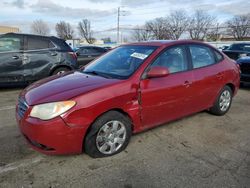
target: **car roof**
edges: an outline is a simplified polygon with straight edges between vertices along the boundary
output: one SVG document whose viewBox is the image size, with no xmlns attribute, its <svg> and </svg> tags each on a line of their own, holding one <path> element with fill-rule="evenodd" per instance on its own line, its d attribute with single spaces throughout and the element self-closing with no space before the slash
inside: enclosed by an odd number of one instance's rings
<svg viewBox="0 0 250 188">
<path fill-rule="evenodd" d="M 125 45 L 134 45 L 149 46 L 165 46 L 175 44 L 191 44 L 189 43 L 194 44 L 204 44 L 209 46 L 209 45 L 203 42 L 194 40 L 152 40 L 154 41 L 149 41 L 139 42 L 127 44 Z"/>
<path fill-rule="evenodd" d="M 20 33 L 5 33 L 7 34 L 2 34 L 2 36 L 12 36 L 10 35 L 19 36 L 17 35 L 21 36 L 25 36 L 36 37 L 51 38 L 59 40 L 64 40 L 54 36 L 47 36 L 34 34 Z"/>
</svg>

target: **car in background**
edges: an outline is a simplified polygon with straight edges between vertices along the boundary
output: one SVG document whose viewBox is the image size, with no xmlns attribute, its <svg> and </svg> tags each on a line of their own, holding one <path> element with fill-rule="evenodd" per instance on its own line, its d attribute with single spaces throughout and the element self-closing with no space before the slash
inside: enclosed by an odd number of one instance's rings
<svg viewBox="0 0 250 188">
<path fill-rule="evenodd" d="M 137 133 L 204 110 L 208 110 L 217 116 L 226 114 L 230 108 L 232 101 L 238 90 L 240 82 L 239 68 L 234 61 L 211 46 L 201 42 L 177 40 L 179 41 L 167 41 L 147 42 L 128 44 L 115 48 L 89 64 L 82 69 L 42 80 L 30 86 L 20 93 L 16 110 L 16 118 L 22 133 L 32 148 L 47 154 L 69 154 L 85 152 L 93 157 L 104 157 L 116 154 L 125 149 L 129 142 L 132 133 Z"/>
<path fill-rule="evenodd" d="M 236 60 L 242 57 L 249 56 L 250 56 L 250 43 L 234 43 L 224 50 L 222 50 L 223 52 L 224 53 L 229 57 L 234 60 Z"/>
<path fill-rule="evenodd" d="M 58 74 L 78 68 L 77 59 L 76 55 L 64 40 L 54 37 L 25 34 L 8 33 L 0 36 L 0 86 L 6 86 L 15 84 L 25 84 L 30 83 L 43 78 L 53 75 Z"/>
<path fill-rule="evenodd" d="M 241 57 L 243 58 L 239 58 L 237 61 L 237 63 L 240 67 L 241 71 L 241 84 L 248 83 L 250 83 L 250 57 Z"/>
<path fill-rule="evenodd" d="M 106 49 L 101 47 L 95 46 L 80 46 L 82 47 L 78 47 L 75 52 L 76 52 L 77 56 L 77 61 L 79 65 L 79 66 L 83 66 L 87 64 L 95 59 L 108 51 L 110 51 Z"/>
<path fill-rule="evenodd" d="M 222 51 L 228 49 L 230 47 L 226 45 L 224 45 L 218 48 L 218 49 Z"/>
</svg>

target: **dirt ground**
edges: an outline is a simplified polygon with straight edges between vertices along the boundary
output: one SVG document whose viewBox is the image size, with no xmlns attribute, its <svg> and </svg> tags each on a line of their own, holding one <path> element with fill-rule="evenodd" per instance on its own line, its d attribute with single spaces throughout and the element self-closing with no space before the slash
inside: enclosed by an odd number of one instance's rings
<svg viewBox="0 0 250 188">
<path fill-rule="evenodd" d="M 104 187 L 118 188 L 149 187 L 250 187 L 250 86 L 247 87 L 241 88 L 238 94 L 234 99 L 231 109 L 228 114 L 222 117 L 213 116 L 206 112 L 202 112 L 194 115 L 133 136 L 130 143 L 125 151 L 113 157 L 98 159 L 93 159 L 84 154 L 71 156 L 46 156 L 30 149 L 21 135 L 18 129 L 15 119 L 15 101 L 21 89 L 0 89 L 0 187 L 16 187 L 20 188 L 39 187 L 45 188 L 54 187 L 89 187 L 93 188 Z"/>
</svg>

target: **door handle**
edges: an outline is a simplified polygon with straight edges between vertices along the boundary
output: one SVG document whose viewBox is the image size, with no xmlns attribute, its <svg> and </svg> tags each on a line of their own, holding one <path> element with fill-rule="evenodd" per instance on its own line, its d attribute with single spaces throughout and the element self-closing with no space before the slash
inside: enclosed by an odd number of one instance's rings
<svg viewBox="0 0 250 188">
<path fill-rule="evenodd" d="M 190 87 L 190 86 L 192 83 L 193 82 L 185 81 L 183 85 L 187 88 Z"/>
<path fill-rule="evenodd" d="M 86 57 L 90 57 L 89 58 L 93 56 L 89 55 Z"/>
<path fill-rule="evenodd" d="M 19 59 L 19 56 L 14 56 L 11 58 L 15 60 Z"/>
<path fill-rule="evenodd" d="M 221 73 L 219 73 L 215 76 L 219 79 L 222 79 L 223 78 L 223 74 Z"/>
</svg>

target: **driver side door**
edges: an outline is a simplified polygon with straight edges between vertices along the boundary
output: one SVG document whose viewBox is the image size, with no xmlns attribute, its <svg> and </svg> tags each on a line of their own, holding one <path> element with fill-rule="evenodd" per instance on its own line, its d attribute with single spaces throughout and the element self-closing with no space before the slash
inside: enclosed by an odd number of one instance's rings
<svg viewBox="0 0 250 188">
<path fill-rule="evenodd" d="M 192 87 L 193 77 L 192 73 L 188 59 L 186 46 L 181 45 L 179 46 L 175 46 L 167 49 L 150 65 L 149 69 L 153 66 L 162 66 L 168 68 L 170 73 L 168 76 L 164 77 L 146 79 L 142 80 L 140 84 L 141 94 L 141 109 L 142 123 L 145 129 L 176 119 L 191 113 L 188 106 L 192 105 Z"/>
</svg>

